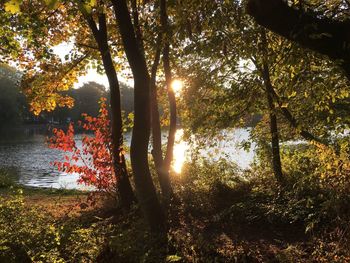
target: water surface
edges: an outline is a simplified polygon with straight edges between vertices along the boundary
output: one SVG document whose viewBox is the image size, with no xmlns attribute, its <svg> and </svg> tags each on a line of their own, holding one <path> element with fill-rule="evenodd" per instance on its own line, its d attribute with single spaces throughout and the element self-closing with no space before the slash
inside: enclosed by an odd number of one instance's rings
<svg viewBox="0 0 350 263">
<path fill-rule="evenodd" d="M 76 183 L 78 176 L 77 174 L 67 174 L 59 171 L 49 163 L 62 160 L 65 153 L 55 149 L 49 149 L 46 142 L 47 134 L 47 128 L 35 129 L 37 128 L 23 128 L 18 130 L 3 132 L 0 141 L 0 167 L 13 170 L 16 175 L 14 179 L 19 183 L 24 185 L 38 187 L 64 188 L 71 189 L 90 189 L 82 185 Z M 224 139 L 216 147 L 203 150 L 199 152 L 208 158 L 218 159 L 219 157 L 227 158 L 235 162 L 243 169 L 248 168 L 254 157 L 254 150 L 252 147 L 249 151 L 245 151 L 237 145 L 244 140 L 248 140 L 249 136 L 249 131 L 245 129 L 237 129 L 230 132 L 225 132 L 223 135 Z M 182 139 L 182 131 L 180 128 L 176 135 L 176 144 L 174 148 L 174 157 L 173 168 L 175 172 L 180 173 L 183 163 L 190 158 L 191 149 L 188 143 Z M 126 144 L 130 145 L 130 134 L 126 134 Z M 76 139 L 79 145 L 83 135 L 76 135 Z M 162 139 L 166 140 L 165 132 Z"/>
</svg>

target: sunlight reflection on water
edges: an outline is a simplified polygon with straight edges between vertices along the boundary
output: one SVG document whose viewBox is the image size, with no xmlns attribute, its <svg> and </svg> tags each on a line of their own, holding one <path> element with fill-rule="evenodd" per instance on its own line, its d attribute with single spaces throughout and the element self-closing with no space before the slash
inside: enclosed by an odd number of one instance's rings
<svg viewBox="0 0 350 263">
<path fill-rule="evenodd" d="M 245 150 L 239 145 L 245 141 L 249 141 L 249 129 L 236 129 L 232 130 L 228 130 L 222 131 L 221 139 L 214 142 L 208 142 L 206 147 L 199 150 L 199 155 L 212 161 L 216 161 L 222 158 L 236 163 L 240 169 L 248 169 L 253 161 L 254 157 L 255 149 L 255 145 L 253 142 L 249 150 Z M 178 174 L 181 173 L 183 165 L 186 161 L 190 161 L 192 152 L 191 145 L 182 138 L 184 133 L 183 129 L 178 129 L 175 136 L 175 142 L 173 154 L 174 154 L 174 158 L 172 166 L 173 171 Z M 214 145 L 209 145 L 212 143 Z"/>
<path fill-rule="evenodd" d="M 179 129 L 176 131 L 175 138 L 175 143 L 173 153 L 174 158 L 172 166 L 173 170 L 177 173 L 181 173 L 183 164 L 186 160 L 186 150 L 187 152 L 189 146 L 187 144 L 183 139 L 183 129 Z"/>
</svg>

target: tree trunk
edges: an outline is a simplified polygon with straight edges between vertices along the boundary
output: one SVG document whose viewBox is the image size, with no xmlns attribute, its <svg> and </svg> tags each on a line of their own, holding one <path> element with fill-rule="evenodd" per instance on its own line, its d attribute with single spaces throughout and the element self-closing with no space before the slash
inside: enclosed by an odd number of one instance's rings
<svg viewBox="0 0 350 263">
<path fill-rule="evenodd" d="M 152 135 L 152 143 L 153 147 L 152 152 L 153 157 L 157 174 L 163 196 L 166 201 L 169 197 L 171 192 L 171 186 L 169 178 L 169 174 L 165 168 L 164 170 L 164 163 L 162 150 L 161 133 L 160 117 L 159 115 L 157 94 L 156 85 L 156 77 L 157 69 L 159 64 L 161 49 L 162 49 L 161 40 L 162 34 L 159 34 L 157 41 L 157 48 L 154 60 L 151 71 L 150 90 L 151 88 L 151 113 Z"/>
<path fill-rule="evenodd" d="M 108 79 L 110 87 L 111 118 L 112 135 L 113 159 L 115 172 L 117 176 L 118 182 L 117 181 L 118 192 L 120 196 L 122 205 L 128 209 L 136 199 L 133 193 L 129 178 L 128 172 L 126 166 L 126 162 L 122 147 L 123 143 L 122 128 L 121 103 L 120 102 L 120 90 L 118 80 L 117 81 L 113 62 L 110 53 L 105 51 L 103 57 L 103 62 L 104 66 Z"/>
<path fill-rule="evenodd" d="M 155 56 L 151 71 L 150 87 L 151 97 L 151 113 L 152 135 L 152 144 L 153 146 L 152 153 L 157 171 L 162 166 L 163 160 L 162 152 L 161 133 L 160 116 L 159 114 L 158 103 L 156 85 L 156 77 L 157 69 L 159 64 L 161 48 L 160 43 L 160 34 L 157 41 L 158 47 Z"/>
<path fill-rule="evenodd" d="M 168 137 L 166 152 L 164 160 L 162 169 L 165 188 L 165 197 L 168 198 L 172 195 L 172 191 L 169 174 L 170 168 L 171 163 L 173 159 L 173 153 L 175 141 L 177 114 L 176 101 L 175 95 L 174 91 L 171 86 L 172 82 L 172 78 L 170 62 L 169 54 L 170 52 L 170 34 L 168 24 L 167 8 L 166 4 L 166 0 L 160 0 L 160 7 L 161 23 L 165 41 L 164 40 L 163 56 L 162 58 L 163 62 L 165 77 L 169 103 L 170 113 L 170 121 Z"/>
<path fill-rule="evenodd" d="M 136 190 L 140 205 L 152 231 L 159 231 L 164 229 L 165 225 L 165 218 L 158 199 L 149 168 L 148 161 L 148 148 L 150 132 L 150 79 L 148 73 L 146 62 L 136 38 L 126 0 L 112 0 L 113 5 L 116 18 L 126 55 L 134 77 L 134 109 L 135 113 L 131 144 L 131 160 Z"/>
<path fill-rule="evenodd" d="M 170 111 L 170 122 L 169 129 L 167 146 L 166 153 L 164 161 L 164 168 L 168 171 L 170 170 L 170 166 L 173 159 L 173 151 L 175 140 L 176 129 L 177 129 L 176 125 L 177 119 L 176 114 L 177 110 L 176 105 L 176 101 L 175 94 L 171 86 L 172 80 L 169 61 L 169 46 L 168 46 L 164 48 L 163 57 L 164 69 L 166 78 L 166 82 L 168 95 Z"/>
<path fill-rule="evenodd" d="M 118 194 L 120 198 L 121 204 L 124 208 L 129 209 L 132 204 L 136 201 L 130 182 L 128 173 L 127 171 L 125 158 L 122 150 L 123 140 L 123 134 L 121 109 L 120 92 L 119 83 L 109 48 L 108 43 L 108 38 L 105 15 L 100 13 L 99 18 L 99 27 L 98 29 L 92 15 L 86 16 L 87 21 L 93 34 L 99 50 L 108 80 L 110 89 L 111 116 L 112 146 L 113 171 L 116 177 L 117 183 Z"/>
<path fill-rule="evenodd" d="M 266 91 L 269 108 L 270 128 L 271 137 L 272 155 L 272 164 L 275 176 L 278 182 L 283 182 L 283 175 L 282 171 L 280 155 L 279 140 L 278 131 L 277 118 L 275 113 L 275 109 L 272 98 L 271 94 L 267 91 Z"/>
<path fill-rule="evenodd" d="M 273 95 L 271 92 L 273 89 L 271 82 L 269 69 L 268 62 L 268 51 L 267 53 L 268 45 L 266 36 L 266 32 L 262 28 L 261 39 L 263 62 L 262 75 L 264 82 L 266 91 L 268 106 L 270 122 L 271 143 L 272 149 L 272 164 L 274 173 L 276 180 L 280 183 L 284 183 L 284 177 L 282 171 L 281 160 L 280 155 L 279 140 L 278 127 L 276 114 L 273 99 Z"/>
</svg>

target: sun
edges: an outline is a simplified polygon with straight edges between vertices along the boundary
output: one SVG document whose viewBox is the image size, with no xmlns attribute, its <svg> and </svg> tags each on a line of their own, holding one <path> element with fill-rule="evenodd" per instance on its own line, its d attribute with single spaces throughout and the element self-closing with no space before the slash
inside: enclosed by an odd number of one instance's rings
<svg viewBox="0 0 350 263">
<path fill-rule="evenodd" d="M 174 79 L 171 84 L 171 88 L 172 88 L 176 95 L 179 95 L 183 87 L 183 83 L 182 81 L 178 79 Z"/>
</svg>

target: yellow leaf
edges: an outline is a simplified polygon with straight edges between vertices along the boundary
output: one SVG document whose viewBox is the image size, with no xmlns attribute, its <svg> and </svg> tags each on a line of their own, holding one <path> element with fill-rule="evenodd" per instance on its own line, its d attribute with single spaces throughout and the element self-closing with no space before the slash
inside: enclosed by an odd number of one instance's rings
<svg viewBox="0 0 350 263">
<path fill-rule="evenodd" d="M 288 103 L 287 102 L 283 102 L 285 103 L 282 103 L 281 108 L 287 108 L 288 107 Z"/>
<path fill-rule="evenodd" d="M 97 0 L 89 0 L 85 5 L 84 3 L 84 7 L 86 11 L 86 12 L 91 13 L 93 6 L 94 8 L 97 4 Z"/>
<path fill-rule="evenodd" d="M 96 6 L 97 4 L 97 0 L 90 0 L 89 2 L 91 2 L 88 4 L 92 7 Z"/>
<path fill-rule="evenodd" d="M 7 12 L 11 12 L 9 13 L 15 14 L 20 12 L 20 1 L 18 0 L 11 0 L 4 4 L 5 10 Z"/>
<path fill-rule="evenodd" d="M 83 5 L 85 10 L 87 13 L 91 13 L 92 9 L 90 5 L 89 4 L 85 4 Z"/>
<path fill-rule="evenodd" d="M 296 96 L 297 94 L 296 90 L 295 92 L 294 90 L 288 97 L 288 98 L 292 98 Z"/>
</svg>

